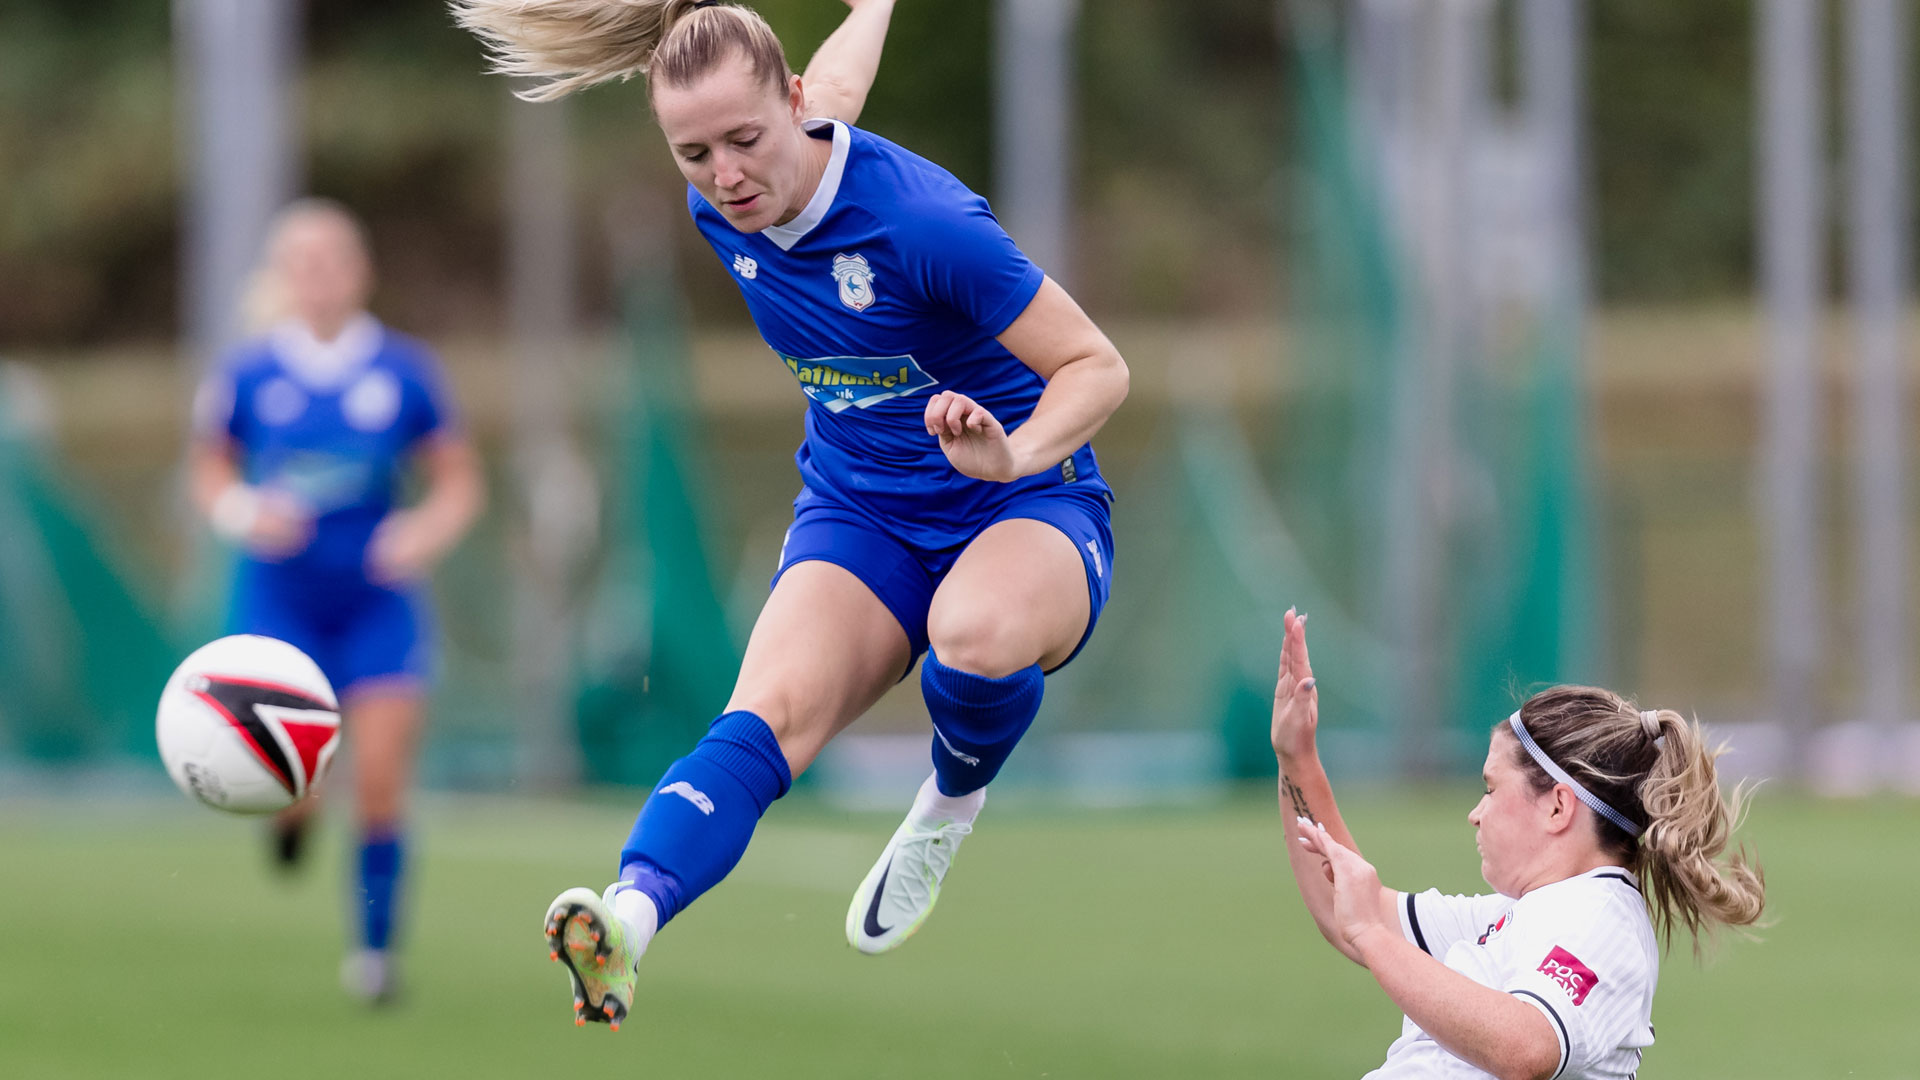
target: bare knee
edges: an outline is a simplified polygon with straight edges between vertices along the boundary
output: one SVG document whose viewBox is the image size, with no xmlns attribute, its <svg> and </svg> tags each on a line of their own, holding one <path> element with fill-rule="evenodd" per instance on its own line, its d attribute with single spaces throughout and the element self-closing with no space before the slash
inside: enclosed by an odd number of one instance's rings
<svg viewBox="0 0 1920 1080">
<path fill-rule="evenodd" d="M 988 678 L 1003 678 L 1038 662 L 1037 649 L 1015 620 L 989 611 L 983 607 L 968 605 L 956 609 L 937 610 L 929 617 L 929 637 L 932 650 L 944 666 Z"/>
</svg>

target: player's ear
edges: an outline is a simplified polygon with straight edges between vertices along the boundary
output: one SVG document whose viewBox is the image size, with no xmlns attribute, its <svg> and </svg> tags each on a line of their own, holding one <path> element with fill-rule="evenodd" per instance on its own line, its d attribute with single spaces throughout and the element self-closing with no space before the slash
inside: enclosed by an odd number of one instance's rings
<svg viewBox="0 0 1920 1080">
<path fill-rule="evenodd" d="M 806 101 L 801 76 L 797 74 L 789 75 L 788 94 L 788 104 L 794 122 L 797 128 L 806 119 L 805 114 Z"/>
<path fill-rule="evenodd" d="M 1559 835 L 1571 827 L 1575 814 L 1575 806 L 1578 800 L 1568 785 L 1558 782 L 1542 799 L 1540 808 L 1545 829 L 1551 835 Z"/>
</svg>

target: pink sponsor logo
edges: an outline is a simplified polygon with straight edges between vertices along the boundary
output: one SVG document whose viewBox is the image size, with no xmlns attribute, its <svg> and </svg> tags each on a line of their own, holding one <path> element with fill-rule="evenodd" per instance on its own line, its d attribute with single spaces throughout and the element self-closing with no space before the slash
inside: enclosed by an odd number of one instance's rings
<svg viewBox="0 0 1920 1080">
<path fill-rule="evenodd" d="M 1598 977 L 1576 957 L 1562 948 L 1556 946 L 1549 953 L 1536 970 L 1546 975 L 1564 989 L 1575 1006 L 1581 1005 L 1598 981 Z"/>
</svg>

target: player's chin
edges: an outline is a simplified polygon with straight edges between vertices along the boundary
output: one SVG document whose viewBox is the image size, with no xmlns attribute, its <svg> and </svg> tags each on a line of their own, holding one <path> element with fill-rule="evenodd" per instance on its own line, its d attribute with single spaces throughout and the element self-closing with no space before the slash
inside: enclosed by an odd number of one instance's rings
<svg viewBox="0 0 1920 1080">
<path fill-rule="evenodd" d="M 777 214 L 769 209 L 771 201 L 765 194 L 737 202 L 722 202 L 721 207 L 723 215 L 732 226 L 744 233 L 757 233 L 775 224 Z"/>
</svg>

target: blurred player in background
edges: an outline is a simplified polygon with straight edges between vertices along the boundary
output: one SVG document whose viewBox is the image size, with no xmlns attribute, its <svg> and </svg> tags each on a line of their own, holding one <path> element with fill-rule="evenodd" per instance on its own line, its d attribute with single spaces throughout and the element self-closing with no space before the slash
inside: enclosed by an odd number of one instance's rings
<svg viewBox="0 0 1920 1080">
<path fill-rule="evenodd" d="M 229 630 L 279 638 L 302 649 L 318 663 L 339 695 L 356 788 L 358 949 L 349 954 L 342 975 L 350 993 L 383 1002 L 394 990 L 389 951 L 402 866 L 405 799 L 419 740 L 434 649 L 423 584 L 433 565 L 461 538 L 483 506 L 484 490 L 475 452 L 450 411 L 437 362 L 423 344 L 385 327 L 365 310 L 374 280 L 369 247 L 358 219 L 336 202 L 306 198 L 282 210 L 273 225 L 249 313 L 268 329 L 224 358 L 197 393 L 190 470 L 191 495 L 218 534 L 240 546 Z M 275 820 L 279 858 L 290 865 L 298 859 L 312 797 Z M 406 472 L 417 465 L 425 477 L 425 494 L 415 505 L 400 508 L 396 498 Z"/>
<path fill-rule="evenodd" d="M 1493 732 L 1484 769 L 1486 793 L 1468 817 L 1476 831 L 1483 875 L 1495 894 L 1469 897 L 1383 888 L 1341 819 L 1316 747 L 1317 689 L 1308 660 L 1303 617 L 1288 612 L 1272 729 L 1291 868 L 1300 892 L 1323 937 L 1369 971 L 1405 1015 L 1403 1031 L 1372 1078 L 1486 1077 L 1631 1078 L 1654 1039 L 1651 1013 L 1661 951 L 1679 927 L 1693 936 L 1695 951 L 1721 926 L 1755 926 L 1765 905 L 1763 875 L 1742 853 L 1718 861 L 1740 816 L 1741 792 L 1722 802 L 1711 751 L 1697 725 L 1673 710 L 1642 710 L 1608 690 L 1564 685 L 1536 694 Z"/>
<path fill-rule="evenodd" d="M 933 773 L 848 906 L 848 940 L 869 954 L 893 949 L 928 916 L 958 844 L 969 834 L 989 784 L 1037 714 L 1045 675 L 1073 659 L 1106 601 L 1113 558 L 1109 492 L 1088 442 L 1127 395 L 1126 363 L 1072 299 L 1014 246 L 981 199 L 942 168 L 851 125 L 862 109 L 891 16 L 892 0 L 849 0 L 853 11 L 796 78 L 772 29 L 751 9 L 703 0 L 453 0 L 457 18 L 491 45 L 500 71 L 552 79 L 537 96 L 554 97 L 593 83 L 645 72 L 654 115 L 685 178 L 694 222 L 733 276 L 760 331 L 807 399 L 806 437 L 796 457 L 803 482 L 771 592 L 752 633 L 732 697 L 704 740 L 670 769 L 640 814 L 605 897 L 585 888 L 566 891 L 548 912 L 549 944 L 573 975 L 578 1017 L 618 1024 L 631 1004 L 636 963 L 657 929 L 732 870 L 762 815 L 827 744 L 926 656 L 920 679 L 934 728 Z"/>
</svg>

